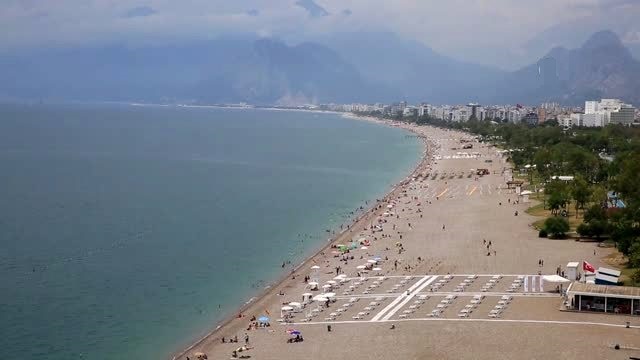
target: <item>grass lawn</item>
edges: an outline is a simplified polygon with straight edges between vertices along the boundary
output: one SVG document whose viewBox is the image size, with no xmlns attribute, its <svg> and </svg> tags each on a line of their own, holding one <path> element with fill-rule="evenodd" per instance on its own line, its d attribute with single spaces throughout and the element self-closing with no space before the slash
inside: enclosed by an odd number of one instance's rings
<svg viewBox="0 0 640 360">
<path fill-rule="evenodd" d="M 550 217 L 553 216 L 550 209 L 545 209 L 542 202 L 527 209 L 525 212 L 533 216 L 542 217 L 541 219 L 534 222 L 532 226 L 538 230 L 542 229 L 544 225 L 545 220 Z M 579 212 L 578 217 L 576 217 L 575 208 L 570 203 L 566 208 L 568 215 L 566 218 L 568 220 L 570 227 L 570 231 L 576 231 L 577 226 L 581 224 L 583 220 L 582 211 Z"/>
</svg>

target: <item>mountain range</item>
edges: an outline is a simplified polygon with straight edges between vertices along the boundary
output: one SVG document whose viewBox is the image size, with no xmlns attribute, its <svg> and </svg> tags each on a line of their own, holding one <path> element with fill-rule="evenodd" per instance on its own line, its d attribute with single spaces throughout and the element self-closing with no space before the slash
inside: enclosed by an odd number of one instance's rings
<svg viewBox="0 0 640 360">
<path fill-rule="evenodd" d="M 226 103 L 242 102 L 289 105 L 326 102 L 387 102 L 405 100 L 412 102 L 449 103 L 479 102 L 484 103 L 521 103 L 534 104 L 544 101 L 556 101 L 566 104 L 578 104 L 587 99 L 614 97 L 635 104 L 640 104 L 640 64 L 624 46 L 616 34 L 610 31 L 602 31 L 592 35 L 581 47 L 574 49 L 555 47 L 540 59 L 532 59 L 531 65 L 512 72 L 452 59 L 420 43 L 403 39 L 392 33 L 340 33 L 294 45 L 275 39 L 258 38 L 250 35 L 229 36 L 213 40 L 170 45 L 80 47 L 41 49 L 0 55 L 0 99 L 104 100 L 121 101 Z"/>
</svg>

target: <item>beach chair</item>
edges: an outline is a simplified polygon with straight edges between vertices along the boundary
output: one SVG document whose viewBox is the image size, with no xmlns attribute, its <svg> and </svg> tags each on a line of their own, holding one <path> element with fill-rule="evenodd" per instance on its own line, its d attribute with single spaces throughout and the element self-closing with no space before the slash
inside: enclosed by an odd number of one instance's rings
<svg viewBox="0 0 640 360">
<path fill-rule="evenodd" d="M 353 316 L 352 317 L 353 320 L 358 320 L 362 319 L 362 317 L 358 315 L 355 315 Z"/>
<path fill-rule="evenodd" d="M 470 315 L 467 313 L 458 313 L 458 317 L 465 318 L 466 318 Z"/>
<path fill-rule="evenodd" d="M 367 311 L 372 311 L 374 308 L 370 306 L 368 306 L 363 309 Z"/>
<path fill-rule="evenodd" d="M 401 314 L 400 313 L 399 318 L 403 319 L 408 317 L 408 315 L 406 314 Z"/>
</svg>

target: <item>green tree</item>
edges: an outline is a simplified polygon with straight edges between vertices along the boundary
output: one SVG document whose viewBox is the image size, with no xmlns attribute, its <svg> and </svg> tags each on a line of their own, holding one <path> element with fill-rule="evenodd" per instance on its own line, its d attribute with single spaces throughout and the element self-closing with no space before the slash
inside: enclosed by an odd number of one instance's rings
<svg viewBox="0 0 640 360">
<path fill-rule="evenodd" d="M 574 180 L 572 184 L 571 191 L 572 196 L 575 201 L 576 217 L 578 217 L 578 210 L 583 209 L 586 203 L 589 199 L 591 194 L 591 190 L 588 183 L 581 176 L 577 176 Z"/>
<path fill-rule="evenodd" d="M 629 249 L 629 253 L 628 257 L 629 261 L 629 266 L 632 267 L 636 268 L 640 267 L 640 242 L 635 242 Z"/>
<path fill-rule="evenodd" d="M 563 238 L 570 228 L 568 221 L 564 218 L 560 217 L 550 217 L 545 221 L 544 226 L 545 230 L 550 234 L 552 238 Z"/>
</svg>

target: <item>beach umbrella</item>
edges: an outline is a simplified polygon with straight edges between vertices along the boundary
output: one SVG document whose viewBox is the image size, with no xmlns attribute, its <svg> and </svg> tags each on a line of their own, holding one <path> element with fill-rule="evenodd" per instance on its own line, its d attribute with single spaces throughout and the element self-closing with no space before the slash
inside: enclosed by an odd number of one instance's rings
<svg viewBox="0 0 640 360">
<path fill-rule="evenodd" d="M 334 280 L 341 280 L 347 277 L 346 274 L 341 274 L 335 277 L 334 276 Z"/>
<path fill-rule="evenodd" d="M 301 335 L 301 332 L 297 330 L 288 330 L 287 332 L 291 335 L 295 336 L 300 335 Z"/>
<path fill-rule="evenodd" d="M 331 289 L 332 287 L 332 285 L 330 284 L 326 284 L 321 287 L 324 289 Z"/>
<path fill-rule="evenodd" d="M 265 316 L 262 316 L 258 318 L 258 322 L 263 323 L 267 323 L 269 322 L 269 318 Z"/>
<path fill-rule="evenodd" d="M 322 295 L 323 296 L 327 298 L 332 298 L 336 296 L 336 294 L 332 292 L 328 292 Z"/>
<path fill-rule="evenodd" d="M 368 260 L 367 261 L 367 262 L 373 264 L 377 263 L 377 261 L 372 259 Z"/>
<path fill-rule="evenodd" d="M 284 306 L 280 309 L 283 311 L 289 311 L 293 310 L 293 307 L 289 306 Z"/>
<path fill-rule="evenodd" d="M 394 205 L 391 204 L 387 205 L 388 210 L 389 209 L 392 209 L 394 207 L 392 206 Z"/>
<path fill-rule="evenodd" d="M 367 250 L 369 248 L 367 246 L 363 246 L 359 249 L 363 250 Z"/>
<path fill-rule="evenodd" d="M 320 266 L 315 265 L 310 268 L 314 270 L 320 269 Z"/>
<path fill-rule="evenodd" d="M 327 283 L 328 284 L 334 285 L 338 283 L 334 280 L 328 280 Z"/>
<path fill-rule="evenodd" d="M 375 261 L 380 261 L 383 259 L 379 256 L 377 256 L 373 258 Z"/>
<path fill-rule="evenodd" d="M 314 297 L 313 300 L 317 302 L 325 302 L 329 299 L 328 298 L 322 295 L 318 295 Z"/>
<path fill-rule="evenodd" d="M 375 271 L 382 271 L 382 268 L 376 267 L 371 270 Z"/>
<path fill-rule="evenodd" d="M 356 269 L 361 270 L 366 268 L 366 266 L 364 265 L 360 265 L 356 267 Z"/>
<path fill-rule="evenodd" d="M 301 307 L 302 305 L 301 303 L 297 302 L 291 302 L 290 301 L 289 306 L 294 307 Z"/>
</svg>

